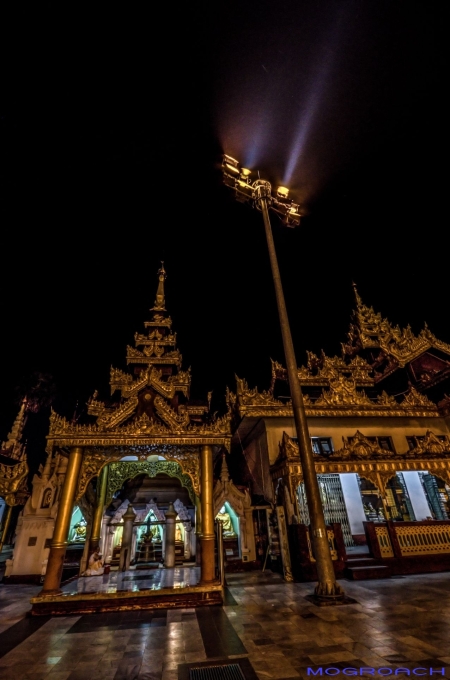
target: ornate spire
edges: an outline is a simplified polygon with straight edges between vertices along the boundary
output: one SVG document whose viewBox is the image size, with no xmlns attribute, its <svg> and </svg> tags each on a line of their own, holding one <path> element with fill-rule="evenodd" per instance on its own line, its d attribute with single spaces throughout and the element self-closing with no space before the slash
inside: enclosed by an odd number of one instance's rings
<svg viewBox="0 0 450 680">
<path fill-rule="evenodd" d="M 358 309 L 362 306 L 363 306 L 362 300 L 358 292 L 357 287 L 355 282 L 353 280 L 352 284 L 354 292 L 357 309 Z"/>
<path fill-rule="evenodd" d="M 164 261 L 161 262 L 161 267 L 158 272 L 159 277 L 159 281 L 156 296 L 155 302 L 154 306 L 151 311 L 166 311 L 165 306 L 165 301 L 164 282 L 167 277 L 166 272 L 164 268 Z"/>
<path fill-rule="evenodd" d="M 7 441 L 2 444 L 2 449 L 8 451 L 8 454 L 11 458 L 20 459 L 22 452 L 22 446 L 21 441 L 23 433 L 23 429 L 26 421 L 26 408 L 27 400 L 25 396 L 22 402 L 19 412 L 15 420 L 12 428 L 7 438 Z"/>
<path fill-rule="evenodd" d="M 228 468 L 226 460 L 226 456 L 223 452 L 221 471 L 220 477 L 222 482 L 225 483 L 229 481 L 230 477 Z"/>
</svg>

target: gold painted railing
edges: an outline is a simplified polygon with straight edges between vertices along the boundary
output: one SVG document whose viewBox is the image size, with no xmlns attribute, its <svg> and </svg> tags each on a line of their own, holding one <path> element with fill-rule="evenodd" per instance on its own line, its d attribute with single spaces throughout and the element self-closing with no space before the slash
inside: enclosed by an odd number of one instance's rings
<svg viewBox="0 0 450 680">
<path fill-rule="evenodd" d="M 379 546 L 381 557 L 393 557 L 394 553 L 389 534 L 387 527 L 384 525 L 375 525 L 375 531 Z"/>
<path fill-rule="evenodd" d="M 443 554 L 450 554 L 450 520 L 440 520 L 438 521 L 404 522 L 364 522 L 365 531 L 370 554 L 377 559 L 390 558 L 397 558 Z"/>
<path fill-rule="evenodd" d="M 433 525 L 399 526 L 396 524 L 395 529 L 402 555 L 402 556 L 425 555 L 429 554 L 450 553 L 450 524 L 444 525 Z"/>
</svg>

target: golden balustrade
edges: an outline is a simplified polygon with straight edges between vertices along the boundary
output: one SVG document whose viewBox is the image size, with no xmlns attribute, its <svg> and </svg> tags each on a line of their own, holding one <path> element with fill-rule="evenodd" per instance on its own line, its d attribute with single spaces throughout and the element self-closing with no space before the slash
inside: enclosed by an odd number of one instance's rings
<svg viewBox="0 0 450 680">
<path fill-rule="evenodd" d="M 379 547 L 380 549 L 381 557 L 394 557 L 394 553 L 389 534 L 388 530 L 386 526 L 379 526 L 375 525 L 375 533 L 378 540 Z"/>
<path fill-rule="evenodd" d="M 436 525 L 396 526 L 395 529 L 402 555 L 403 556 L 410 556 L 434 554 L 445 553 L 450 553 L 450 524 L 438 524 Z"/>
</svg>

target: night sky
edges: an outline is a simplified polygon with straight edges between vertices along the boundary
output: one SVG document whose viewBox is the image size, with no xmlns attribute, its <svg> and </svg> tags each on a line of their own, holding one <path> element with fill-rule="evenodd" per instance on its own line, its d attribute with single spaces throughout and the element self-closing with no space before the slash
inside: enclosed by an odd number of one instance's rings
<svg viewBox="0 0 450 680">
<path fill-rule="evenodd" d="M 193 366 L 192 397 L 200 399 L 213 389 L 213 408 L 223 409 L 226 384 L 234 389 L 234 372 L 265 389 L 270 383 L 270 357 L 284 361 L 261 215 L 238 203 L 221 183 L 220 154 L 227 151 L 274 183 L 287 182 L 307 214 L 298 230 L 286 229 L 272 220 L 299 365 L 305 363 L 307 350 L 339 353 L 354 303 L 351 282 L 356 281 L 361 297 L 393 322 L 420 330 L 425 320 L 436 335 L 450 343 L 446 302 L 448 286 L 448 224 L 446 200 L 447 127 L 443 118 L 447 76 L 441 30 L 444 23 L 444 2 L 356 1 L 237 2 L 217 0 L 183 5 L 86 9 L 45 3 L 38 9 L 3 12 L 4 51 L 1 108 L 2 312 L 2 374 L 0 438 L 5 439 L 17 409 L 17 392 L 36 370 L 51 375 L 58 391 L 54 407 L 68 417 L 81 412 L 94 389 L 107 398 L 110 365 L 125 369 L 125 349 L 153 306 L 161 258 L 167 270 L 166 299 L 186 367 Z M 49 412 L 29 418 L 28 435 L 36 461 Z"/>
</svg>

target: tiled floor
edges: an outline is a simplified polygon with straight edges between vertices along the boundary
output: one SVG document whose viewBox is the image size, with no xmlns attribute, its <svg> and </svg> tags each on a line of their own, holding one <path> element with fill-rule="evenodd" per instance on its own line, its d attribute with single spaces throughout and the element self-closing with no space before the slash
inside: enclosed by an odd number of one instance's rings
<svg viewBox="0 0 450 680">
<path fill-rule="evenodd" d="M 81 577 L 63 586 L 62 591 L 68 594 L 91 593 L 96 592 L 111 593 L 123 591 L 156 590 L 163 588 L 180 588 L 197 585 L 200 579 L 200 567 L 178 567 L 173 569 L 131 570 L 126 572 L 112 571 L 108 575 L 87 577 Z"/>
<path fill-rule="evenodd" d="M 165 610 L 48 618 L 34 625 L 34 619 L 18 619 L 28 608 L 27 600 L 38 588 L 0 585 L 1 623 L 4 632 L 0 634 L 0 677 L 4 680 L 40 679 L 57 680 L 103 680 L 116 679 L 178 680 L 187 664 L 218 659 L 248 659 L 260 680 L 310 677 L 306 669 L 331 668 L 337 669 L 367 667 L 376 669 L 419 668 L 438 670 L 437 677 L 450 676 L 450 573 L 434 574 L 360 582 L 341 581 L 348 595 L 358 600 L 356 604 L 333 608 L 317 608 L 304 598 L 312 592 L 312 584 L 287 584 L 277 575 L 268 572 L 229 575 L 227 601 L 224 607 L 212 607 L 187 610 Z M 17 640 L 17 644 L 8 651 L 7 639 Z"/>
</svg>

